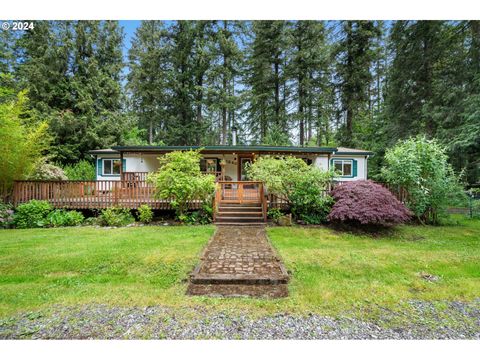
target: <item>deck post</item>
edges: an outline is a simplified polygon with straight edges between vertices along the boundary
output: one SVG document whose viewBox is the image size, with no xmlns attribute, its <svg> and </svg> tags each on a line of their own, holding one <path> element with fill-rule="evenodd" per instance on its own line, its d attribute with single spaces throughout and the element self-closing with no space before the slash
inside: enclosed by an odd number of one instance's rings
<svg viewBox="0 0 480 360">
<path fill-rule="evenodd" d="M 126 179 L 124 179 L 123 164 L 123 153 L 124 152 L 120 151 L 120 180 L 122 181 Z"/>
<path fill-rule="evenodd" d="M 113 181 L 114 189 L 113 193 L 114 197 L 114 205 L 117 206 L 118 204 L 118 181 Z"/>
</svg>

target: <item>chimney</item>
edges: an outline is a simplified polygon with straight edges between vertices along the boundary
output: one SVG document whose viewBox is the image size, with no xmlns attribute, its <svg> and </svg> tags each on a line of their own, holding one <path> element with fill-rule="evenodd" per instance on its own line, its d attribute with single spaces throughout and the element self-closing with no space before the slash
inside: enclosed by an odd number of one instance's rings
<svg viewBox="0 0 480 360">
<path fill-rule="evenodd" d="M 231 127 L 232 135 L 232 146 L 236 146 L 237 144 L 237 129 L 235 125 Z"/>
</svg>

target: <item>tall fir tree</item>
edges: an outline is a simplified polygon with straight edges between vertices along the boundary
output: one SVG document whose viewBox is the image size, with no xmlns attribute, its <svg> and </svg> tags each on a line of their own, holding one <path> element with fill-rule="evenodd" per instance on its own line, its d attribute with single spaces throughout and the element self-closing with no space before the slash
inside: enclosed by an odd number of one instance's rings
<svg viewBox="0 0 480 360">
<path fill-rule="evenodd" d="M 340 38 L 337 44 L 337 76 L 341 102 L 345 120 L 339 130 L 338 137 L 340 142 L 345 146 L 355 146 L 357 139 L 354 129 L 355 127 L 355 122 L 360 122 L 362 118 L 368 110 L 369 94 L 369 90 L 372 80 L 372 74 L 370 70 L 373 60 L 373 49 L 375 41 L 379 34 L 377 27 L 374 21 L 343 21 L 341 24 L 341 33 Z"/>
</svg>

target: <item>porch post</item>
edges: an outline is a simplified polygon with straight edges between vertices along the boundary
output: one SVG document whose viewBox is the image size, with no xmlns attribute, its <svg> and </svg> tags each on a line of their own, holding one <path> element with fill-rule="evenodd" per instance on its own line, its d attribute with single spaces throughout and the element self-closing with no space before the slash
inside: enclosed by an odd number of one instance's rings
<svg viewBox="0 0 480 360">
<path fill-rule="evenodd" d="M 123 165 L 123 153 L 124 152 L 120 151 L 120 180 L 122 181 L 124 180 Z"/>
</svg>

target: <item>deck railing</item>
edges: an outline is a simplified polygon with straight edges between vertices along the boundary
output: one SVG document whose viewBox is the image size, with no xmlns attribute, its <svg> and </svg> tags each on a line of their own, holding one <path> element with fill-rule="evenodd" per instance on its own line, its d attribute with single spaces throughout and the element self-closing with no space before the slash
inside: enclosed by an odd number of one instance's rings
<svg viewBox="0 0 480 360">
<path fill-rule="evenodd" d="M 155 189 L 151 184 L 144 180 L 124 180 L 120 181 L 110 180 L 86 181 L 39 181 L 15 181 L 13 191 L 3 194 L 3 201 L 12 202 L 15 206 L 33 200 L 48 200 L 55 208 L 90 209 L 100 209 L 115 206 L 130 208 L 134 209 L 145 203 L 154 209 L 171 210 L 171 199 L 156 199 L 154 195 Z M 287 200 L 270 193 L 267 190 L 261 182 L 246 182 L 218 181 L 215 202 L 265 202 L 265 208 L 277 208 L 286 209 L 290 206 Z M 400 187 L 392 187 L 385 184 L 380 184 L 387 187 L 402 203 L 408 201 L 409 195 L 406 190 Z M 189 203 L 189 209 L 200 209 L 201 201 L 194 200 Z M 325 190 L 325 195 L 329 191 Z"/>
<path fill-rule="evenodd" d="M 13 197 L 14 206 L 33 200 L 45 200 L 51 203 L 55 208 L 90 209 L 100 209 L 115 206 L 136 209 L 144 203 L 155 209 L 167 210 L 171 209 L 171 199 L 156 199 L 154 195 L 155 189 L 150 184 L 145 181 L 122 181 L 101 180 L 97 181 L 18 181 L 14 182 Z M 189 209 L 197 209 L 201 207 L 201 201 L 190 201 Z"/>
</svg>

